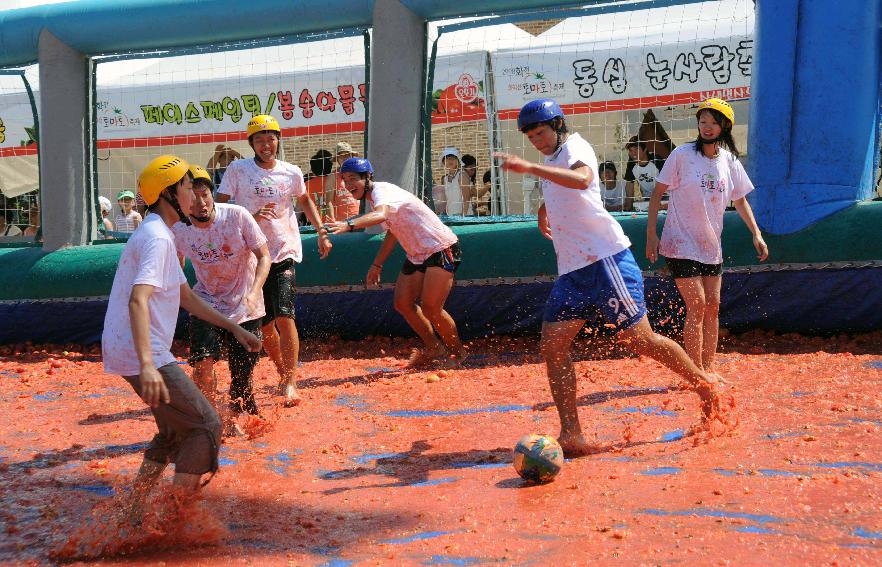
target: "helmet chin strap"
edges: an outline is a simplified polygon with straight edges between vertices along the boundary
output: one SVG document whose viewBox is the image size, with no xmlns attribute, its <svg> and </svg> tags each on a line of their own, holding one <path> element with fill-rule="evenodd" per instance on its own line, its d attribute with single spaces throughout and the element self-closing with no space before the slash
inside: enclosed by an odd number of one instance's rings
<svg viewBox="0 0 882 567">
<path fill-rule="evenodd" d="M 173 207 L 179 217 L 180 221 L 188 226 L 192 226 L 192 223 L 187 215 L 185 215 L 180 206 L 177 200 L 176 196 L 172 195 L 171 197 L 167 196 L 164 191 L 160 196 L 160 197 Z"/>
<path fill-rule="evenodd" d="M 712 145 L 717 143 L 720 139 L 720 137 L 718 136 L 714 138 L 705 138 L 699 134 L 699 139 L 703 145 Z"/>
<path fill-rule="evenodd" d="M 360 200 L 365 200 L 367 197 L 372 187 L 372 180 L 369 176 L 365 181 L 365 186 L 363 192 L 363 194 Z"/>
</svg>

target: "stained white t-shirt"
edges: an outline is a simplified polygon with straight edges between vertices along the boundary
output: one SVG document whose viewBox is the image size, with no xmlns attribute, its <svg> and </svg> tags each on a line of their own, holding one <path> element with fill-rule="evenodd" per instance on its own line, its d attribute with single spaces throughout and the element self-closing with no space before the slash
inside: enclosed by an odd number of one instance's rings
<svg viewBox="0 0 882 567">
<path fill-rule="evenodd" d="M 743 197 L 755 189 L 738 159 L 728 151 L 721 147 L 719 157 L 711 159 L 695 151 L 693 144 L 686 144 L 676 148 L 668 158 L 658 178 L 658 182 L 668 185 L 669 203 L 659 249 L 661 256 L 692 260 L 707 264 L 718 264 L 722 262 L 721 236 L 725 209 L 729 202 Z"/>
<path fill-rule="evenodd" d="M 228 195 L 253 215 L 261 208 L 270 203 L 275 203 L 277 218 L 270 220 L 263 218 L 257 221 L 261 231 L 265 234 L 272 262 L 276 263 L 291 257 L 297 262 L 302 261 L 302 246 L 293 201 L 306 193 L 302 170 L 297 166 L 277 159 L 273 170 L 262 169 L 252 158 L 233 161 L 225 171 L 218 193 Z"/>
<path fill-rule="evenodd" d="M 580 162 L 591 169 L 593 178 L 588 188 L 583 190 L 568 188 L 546 179 L 542 180 L 543 193 L 557 258 L 558 270 L 561 275 L 577 270 L 628 248 L 631 244 L 618 222 L 605 210 L 600 193 L 598 178 L 598 165 L 596 155 L 591 145 L 578 134 L 569 134 L 566 141 L 553 155 L 545 157 L 544 165 L 568 169 Z"/>
<path fill-rule="evenodd" d="M 390 231 L 398 240 L 410 261 L 415 264 L 420 264 L 433 254 L 449 247 L 458 241 L 456 235 L 438 217 L 429 207 L 413 194 L 393 184 L 385 182 L 372 182 L 369 200 L 374 209 L 384 205 L 388 207 L 387 219 L 383 224 L 383 228 Z"/>
<path fill-rule="evenodd" d="M 614 208 L 621 208 L 624 203 L 626 184 L 625 180 L 617 180 L 615 185 L 612 189 L 608 189 L 604 183 L 600 182 L 599 187 L 604 205 L 607 209 Z"/>
<path fill-rule="evenodd" d="M 659 173 L 658 166 L 651 160 L 644 165 L 640 165 L 639 163 L 635 163 L 632 170 L 633 179 L 639 184 L 644 200 L 649 200 L 654 192 L 657 177 Z"/>
<path fill-rule="evenodd" d="M 156 368 L 177 361 L 170 351 L 180 307 L 180 286 L 187 281 L 181 268 L 176 252 L 173 234 L 159 215 L 151 212 L 128 240 L 120 258 L 112 286 L 102 334 L 102 355 L 105 373 L 127 376 L 140 375 L 140 366 L 134 346 L 129 309 L 129 302 L 133 286 L 140 283 L 155 287 L 148 300 L 151 354 Z"/>
<path fill-rule="evenodd" d="M 266 238 L 251 214 L 239 205 L 215 203 L 215 219 L 210 226 L 203 228 L 178 222 L 172 228 L 178 253 L 190 259 L 198 280 L 193 292 L 214 308 L 237 324 L 265 316 L 265 311 L 261 292 L 257 308 L 249 313 L 244 299 L 254 284 L 257 259 L 252 251 L 266 244 Z"/>
</svg>

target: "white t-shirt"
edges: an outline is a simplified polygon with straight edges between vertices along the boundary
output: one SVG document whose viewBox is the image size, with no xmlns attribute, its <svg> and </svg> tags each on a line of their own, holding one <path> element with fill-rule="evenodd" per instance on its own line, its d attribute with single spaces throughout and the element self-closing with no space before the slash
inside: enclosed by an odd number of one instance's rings
<svg viewBox="0 0 882 567">
<path fill-rule="evenodd" d="M 608 209 L 612 208 L 616 208 L 620 209 L 623 205 L 625 196 L 626 182 L 623 180 L 617 180 L 615 185 L 612 189 L 608 189 L 605 184 L 601 182 L 599 185 L 604 206 Z"/>
<path fill-rule="evenodd" d="M 115 232 L 133 233 L 136 229 L 136 221 L 141 223 L 142 219 L 140 214 L 133 209 L 129 213 L 128 215 L 123 215 L 121 210 L 114 219 Z"/>
<path fill-rule="evenodd" d="M 633 179 L 639 184 L 644 199 L 649 201 L 654 191 L 657 177 L 659 173 L 658 167 L 651 159 L 646 165 L 642 165 L 635 163 L 632 170 Z"/>
<path fill-rule="evenodd" d="M 259 227 L 266 236 L 272 263 L 276 263 L 291 257 L 297 262 L 302 261 L 302 246 L 293 201 L 306 193 L 302 170 L 297 166 L 277 159 L 273 170 L 262 169 L 252 158 L 233 161 L 226 169 L 218 193 L 228 195 L 253 215 L 261 208 L 270 203 L 275 203 L 277 218 L 270 220 L 262 218 L 258 221 Z"/>
<path fill-rule="evenodd" d="M 393 184 L 385 182 L 372 182 L 369 199 L 374 209 L 384 205 L 388 207 L 387 219 L 383 224 L 384 229 L 389 230 L 398 240 L 410 261 L 415 264 L 420 264 L 433 254 L 449 247 L 458 241 L 456 235 L 438 217 L 432 210 L 413 194 Z"/>
<path fill-rule="evenodd" d="M 598 165 L 596 155 L 591 145 L 575 132 L 569 136 L 564 144 L 553 155 L 545 157 L 544 165 L 568 169 L 580 162 L 592 170 L 593 178 L 589 187 L 584 190 L 567 188 L 546 179 L 542 180 L 543 193 L 560 275 L 580 269 L 606 257 L 611 256 L 629 247 L 631 243 L 616 220 L 604 209 L 598 182 Z"/>
<path fill-rule="evenodd" d="M 463 200 L 461 185 L 461 172 L 457 172 L 451 180 L 445 172 L 442 178 L 445 191 L 446 207 L 446 214 L 450 216 L 462 216 L 466 214 L 465 206 Z"/>
<path fill-rule="evenodd" d="M 126 376 L 140 375 L 140 367 L 134 345 L 129 312 L 129 302 L 133 285 L 146 284 L 155 288 L 148 300 L 151 354 L 156 368 L 177 361 L 170 351 L 180 307 L 180 286 L 187 281 L 182 270 L 176 253 L 173 234 L 158 214 L 150 214 L 129 239 L 121 255 L 112 286 L 102 334 L 102 355 L 105 373 Z"/>
<path fill-rule="evenodd" d="M 198 282 L 193 289 L 194 293 L 237 324 L 262 317 L 265 313 L 261 294 L 258 307 L 254 312 L 248 312 L 244 299 L 254 284 L 257 260 L 252 251 L 266 244 L 266 238 L 249 212 L 239 205 L 215 203 L 215 220 L 210 226 L 203 228 L 178 222 L 172 228 L 178 253 L 189 258 L 194 267 Z"/>
<path fill-rule="evenodd" d="M 13 224 L 7 224 L 0 235 L 1 236 L 17 236 L 23 234 L 19 227 Z"/>
<path fill-rule="evenodd" d="M 721 236 L 725 209 L 729 202 L 743 197 L 752 191 L 754 187 L 740 162 L 728 151 L 722 148 L 718 157 L 712 160 L 695 151 L 693 143 L 677 147 L 671 154 L 658 177 L 658 182 L 668 185 L 670 198 L 659 250 L 662 256 L 692 260 L 707 264 L 718 264 L 722 262 Z"/>
</svg>

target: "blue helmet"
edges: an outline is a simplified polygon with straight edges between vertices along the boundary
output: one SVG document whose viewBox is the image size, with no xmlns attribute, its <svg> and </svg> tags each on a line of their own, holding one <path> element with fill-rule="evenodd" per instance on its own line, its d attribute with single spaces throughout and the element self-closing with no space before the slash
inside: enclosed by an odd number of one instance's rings
<svg viewBox="0 0 882 567">
<path fill-rule="evenodd" d="M 365 158 L 356 157 L 347 159 L 340 167 L 340 173 L 345 173 L 349 172 L 362 174 L 365 173 L 373 173 L 373 168 L 369 160 Z"/>
<path fill-rule="evenodd" d="M 524 128 L 532 125 L 549 121 L 557 117 L 563 118 L 564 114 L 558 103 L 551 99 L 539 99 L 528 102 L 524 105 L 519 112 L 517 123 L 519 131 L 523 131 Z"/>
</svg>

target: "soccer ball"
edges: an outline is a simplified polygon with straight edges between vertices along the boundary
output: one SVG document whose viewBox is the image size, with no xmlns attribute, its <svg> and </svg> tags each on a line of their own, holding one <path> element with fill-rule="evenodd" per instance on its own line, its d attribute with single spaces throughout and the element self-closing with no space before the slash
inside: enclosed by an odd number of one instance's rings
<svg viewBox="0 0 882 567">
<path fill-rule="evenodd" d="M 547 435 L 529 434 L 520 439 L 514 449 L 513 465 L 518 474 L 524 479 L 531 482 L 540 483 L 549 482 L 554 479 L 561 469 L 564 460 L 562 448 L 554 438 Z"/>
</svg>

